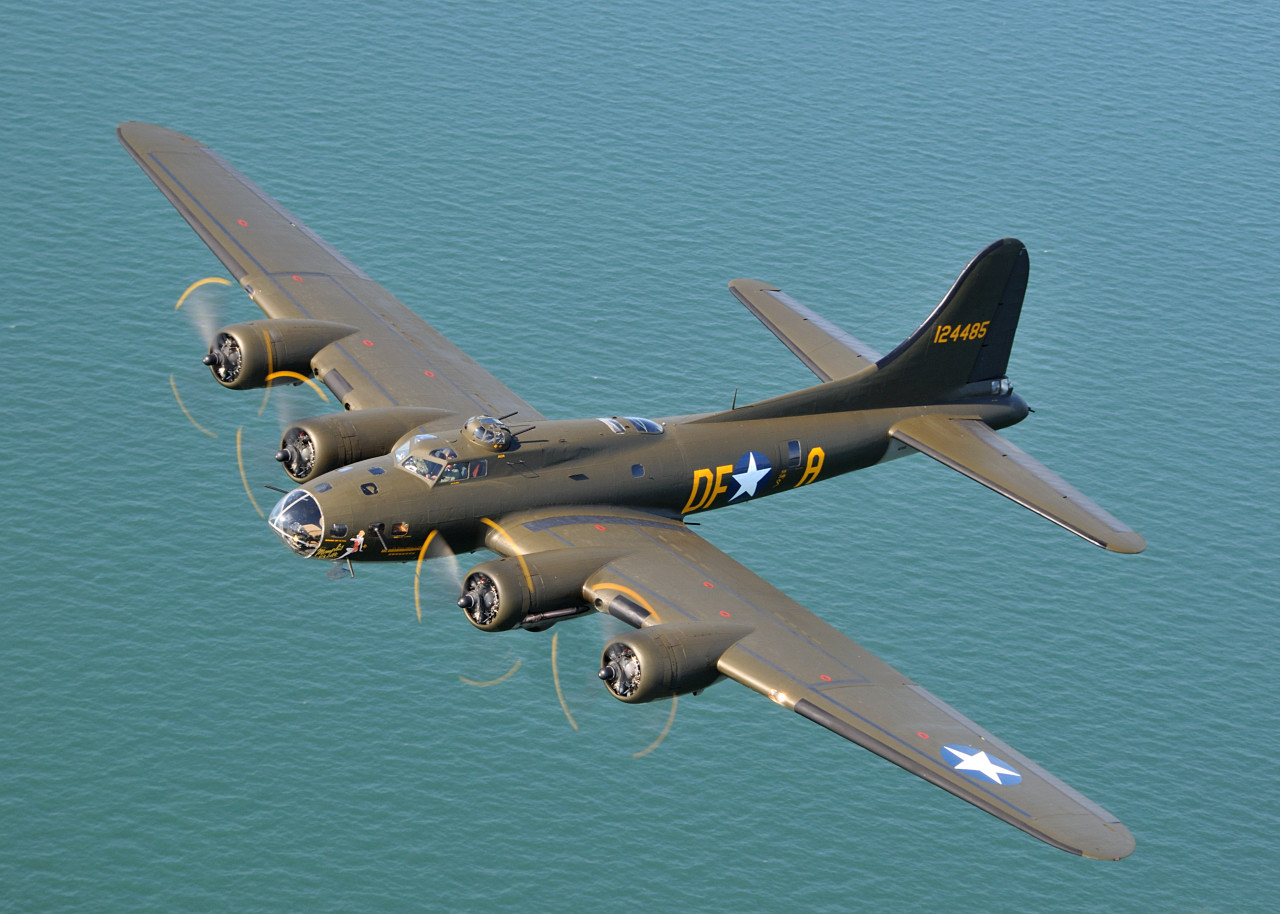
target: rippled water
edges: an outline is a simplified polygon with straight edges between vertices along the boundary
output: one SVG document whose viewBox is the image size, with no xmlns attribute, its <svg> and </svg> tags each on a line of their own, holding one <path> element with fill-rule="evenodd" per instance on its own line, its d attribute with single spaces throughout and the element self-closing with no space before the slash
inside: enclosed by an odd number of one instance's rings
<svg viewBox="0 0 1280 914">
<path fill-rule="evenodd" d="M 0 910 L 653 910 L 1264 911 L 1276 896 L 1277 793 L 1276 332 L 1279 12 L 1265 4 L 933 4 L 908 12 L 859 3 L 559 4 L 136 4 L 111 12 L 58 1 L 0 8 L 3 448 L 3 505 L 12 557 L 0 604 Z M 559 626 L 558 665 L 576 732 L 558 706 L 547 634 L 481 635 L 462 621 L 449 568 L 423 570 L 423 624 L 414 619 L 411 568 L 377 568 L 338 585 L 282 549 L 247 500 L 235 459 L 238 428 L 253 485 L 281 480 L 269 453 L 281 419 L 321 408 L 305 388 L 260 404 L 209 383 L 197 334 L 172 305 L 188 283 L 221 268 L 114 140 L 116 122 L 158 121 L 204 139 L 547 415 L 674 414 L 753 400 L 808 384 L 812 378 L 724 289 L 734 275 L 766 278 L 884 352 L 917 326 L 973 253 L 1006 234 L 1028 243 L 1033 272 L 1010 375 L 1038 412 L 1009 436 L 1146 535 L 1142 557 L 1109 556 L 922 457 L 704 518 L 707 537 L 1121 817 L 1139 841 L 1133 858 L 1105 865 L 1060 854 L 730 683 L 680 703 L 669 738 L 637 760 L 666 724 L 668 706 L 629 708 L 609 700 L 592 675 L 607 620 Z M 207 287 L 191 307 L 228 321 L 252 314 L 239 292 Z M 189 410 L 216 438 L 198 432 L 176 405 L 170 376 Z"/>
</svg>

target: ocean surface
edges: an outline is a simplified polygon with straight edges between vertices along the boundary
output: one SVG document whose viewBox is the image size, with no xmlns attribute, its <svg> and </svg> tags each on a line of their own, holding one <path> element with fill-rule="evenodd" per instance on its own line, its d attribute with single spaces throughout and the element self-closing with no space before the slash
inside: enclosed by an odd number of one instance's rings
<svg viewBox="0 0 1280 914">
<path fill-rule="evenodd" d="M 0 2 L 0 505 L 9 557 L 0 578 L 0 912 L 109 911 L 922 911 L 1263 912 L 1280 896 L 1279 460 L 1280 6 L 1272 2 L 865 3 L 830 0 L 589 3 Z M 482 635 L 455 608 L 457 566 L 424 567 L 416 621 L 412 566 L 378 567 L 338 583 L 280 546 L 245 493 L 235 446 L 259 507 L 285 479 L 270 456 L 282 421 L 324 409 L 307 387 L 262 395 L 221 390 L 199 363 L 204 329 L 258 314 L 239 290 L 207 285 L 175 313 L 184 288 L 223 269 L 115 141 L 116 123 L 136 118 L 200 137 L 548 416 L 667 415 L 728 407 L 811 384 L 812 376 L 724 288 L 737 275 L 768 280 L 882 352 L 912 332 L 980 248 L 1005 235 L 1027 243 L 1033 270 L 1009 375 L 1037 412 L 1007 435 L 1147 537 L 1145 555 L 1109 555 L 922 456 L 705 517 L 701 533 L 926 687 L 1119 816 L 1138 840 L 1132 858 L 1104 864 L 1060 853 L 730 682 L 679 702 L 669 735 L 652 751 L 671 706 L 622 706 L 593 677 L 608 620 L 580 619 L 543 634 Z M 560 680 L 576 731 L 556 699 L 552 634 Z"/>
</svg>

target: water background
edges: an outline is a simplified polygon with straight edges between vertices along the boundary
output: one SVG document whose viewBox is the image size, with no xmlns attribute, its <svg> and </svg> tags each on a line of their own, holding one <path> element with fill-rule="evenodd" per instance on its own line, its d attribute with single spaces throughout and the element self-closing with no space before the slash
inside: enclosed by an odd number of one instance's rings
<svg viewBox="0 0 1280 914">
<path fill-rule="evenodd" d="M 0 2 L 0 512 L 9 553 L 0 588 L 0 911 L 947 911 L 1273 911 L 1280 821 L 1277 601 L 1277 291 L 1280 287 L 1280 8 L 1273 3 L 877 4 L 828 0 L 590 3 Z M 680 703 L 670 736 L 639 760 L 667 722 L 668 706 L 623 707 L 593 677 L 607 622 L 590 618 L 559 627 L 558 664 L 576 732 L 556 701 L 548 634 L 482 635 L 461 618 L 448 566 L 423 570 L 423 623 L 414 619 L 412 567 L 380 567 L 337 585 L 281 547 L 248 501 L 236 463 L 236 430 L 259 502 L 284 480 L 270 456 L 281 421 L 324 408 L 306 387 L 261 401 L 216 387 L 199 364 L 200 336 L 173 304 L 189 282 L 223 270 L 116 142 L 114 125 L 130 118 L 162 123 L 206 141 L 548 416 L 664 415 L 729 406 L 808 385 L 813 377 L 726 292 L 734 276 L 767 279 L 883 352 L 915 328 L 978 249 L 1010 234 L 1029 245 L 1033 271 L 1009 374 L 1037 413 L 1008 435 L 1148 538 L 1144 556 L 1108 555 L 922 456 L 704 518 L 706 537 L 1116 814 L 1135 832 L 1138 851 L 1123 863 L 1086 862 L 1050 848 L 729 682 Z M 258 315 L 239 290 L 205 287 L 188 310 L 225 323 Z M 175 388 L 207 437 L 177 407 Z"/>
</svg>

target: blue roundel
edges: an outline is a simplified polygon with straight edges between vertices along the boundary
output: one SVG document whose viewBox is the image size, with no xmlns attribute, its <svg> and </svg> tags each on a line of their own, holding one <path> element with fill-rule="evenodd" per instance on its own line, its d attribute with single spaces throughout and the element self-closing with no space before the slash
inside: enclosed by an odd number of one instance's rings
<svg viewBox="0 0 1280 914">
<path fill-rule="evenodd" d="M 731 503 L 741 498 L 747 498 L 755 496 L 764 488 L 773 470 L 769 461 L 763 453 L 756 451 L 750 451 L 740 457 L 734 466 L 732 477 L 737 486 L 736 490 L 727 501 Z"/>
<path fill-rule="evenodd" d="M 1004 786 L 1015 785 L 1023 779 L 1020 773 L 1009 764 L 985 751 L 964 745 L 955 744 L 944 746 L 942 752 L 942 760 L 952 768 L 974 780 L 983 783 L 992 783 Z"/>
</svg>

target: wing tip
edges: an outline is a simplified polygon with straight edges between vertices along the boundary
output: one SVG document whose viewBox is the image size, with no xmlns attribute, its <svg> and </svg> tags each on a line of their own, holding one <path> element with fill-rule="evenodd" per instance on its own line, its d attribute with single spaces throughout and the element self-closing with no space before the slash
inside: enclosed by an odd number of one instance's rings
<svg viewBox="0 0 1280 914">
<path fill-rule="evenodd" d="M 1087 849 L 1081 851 L 1081 856 L 1090 859 L 1118 861 L 1127 857 L 1133 853 L 1136 847 L 1136 842 L 1130 831 L 1122 824 L 1118 822 L 1112 822 L 1107 825 L 1108 833 L 1104 839 L 1093 842 Z"/>
<path fill-rule="evenodd" d="M 116 135 L 119 142 L 136 157 L 144 149 L 151 151 L 197 147 L 204 147 L 202 143 L 184 134 L 162 126 L 140 121 L 127 121 L 119 124 L 116 129 Z"/>
<path fill-rule="evenodd" d="M 758 280 L 746 278 L 736 278 L 729 281 L 727 285 L 730 290 L 735 292 L 739 290 L 746 292 L 769 291 L 778 292 L 780 288 L 772 284 Z"/>
<path fill-rule="evenodd" d="M 1145 539 L 1138 533 L 1131 531 L 1127 531 L 1109 540 L 1104 545 L 1108 551 L 1124 554 L 1140 554 L 1148 547 Z"/>
</svg>

